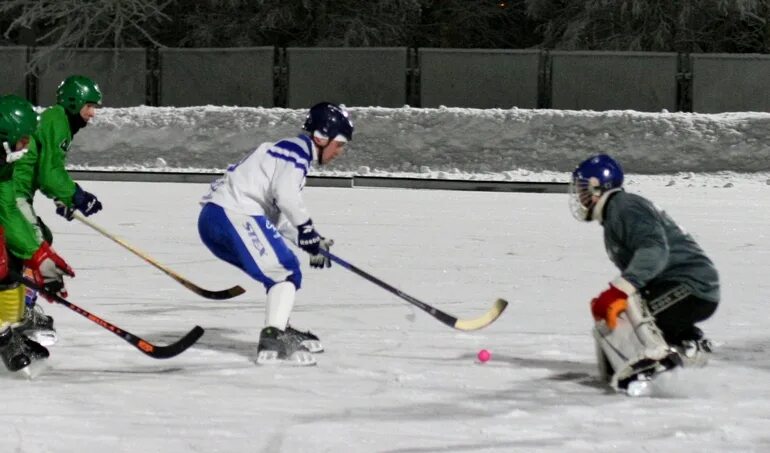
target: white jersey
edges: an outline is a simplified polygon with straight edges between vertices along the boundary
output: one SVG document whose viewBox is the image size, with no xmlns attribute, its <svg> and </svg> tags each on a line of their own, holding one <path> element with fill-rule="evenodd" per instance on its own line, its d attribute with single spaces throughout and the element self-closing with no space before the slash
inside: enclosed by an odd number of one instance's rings
<svg viewBox="0 0 770 453">
<path fill-rule="evenodd" d="M 295 227 L 310 220 L 310 216 L 301 196 L 306 180 L 306 176 L 316 154 L 315 146 L 307 135 L 299 135 L 298 137 L 285 139 L 274 143 L 264 143 L 238 163 L 229 167 L 223 176 L 212 183 L 209 193 L 201 199 L 201 204 L 214 203 L 228 210 L 251 216 L 263 215 L 281 230 L 286 229 L 285 220 Z"/>
</svg>

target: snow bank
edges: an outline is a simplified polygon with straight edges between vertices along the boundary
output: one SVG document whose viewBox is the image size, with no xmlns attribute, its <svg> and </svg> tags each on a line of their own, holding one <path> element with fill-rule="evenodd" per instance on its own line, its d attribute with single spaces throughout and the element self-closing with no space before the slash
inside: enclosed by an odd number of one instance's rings
<svg viewBox="0 0 770 453">
<path fill-rule="evenodd" d="M 770 113 L 726 113 L 722 114 L 650 113 L 631 111 L 588 111 L 452 108 L 422 109 L 404 108 L 350 108 L 357 132 L 347 154 L 327 169 L 333 172 L 382 173 L 405 172 L 420 174 L 435 172 L 482 174 L 512 174 L 524 172 L 569 171 L 588 154 L 607 151 L 620 160 L 628 172 L 643 174 L 722 171 L 753 172 L 770 171 Z M 304 120 L 305 110 L 202 106 L 183 108 L 152 107 L 102 108 L 93 124 L 81 131 L 75 139 L 69 161 L 75 168 L 168 169 L 221 170 L 264 141 L 272 141 L 297 133 Z"/>
</svg>

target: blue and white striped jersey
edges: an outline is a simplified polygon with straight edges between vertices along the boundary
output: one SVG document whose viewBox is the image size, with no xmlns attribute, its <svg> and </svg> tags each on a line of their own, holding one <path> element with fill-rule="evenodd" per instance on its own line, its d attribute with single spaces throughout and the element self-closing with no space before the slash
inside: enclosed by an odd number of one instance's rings
<svg viewBox="0 0 770 453">
<path fill-rule="evenodd" d="M 306 180 L 306 176 L 318 152 L 309 136 L 300 135 L 294 138 L 287 138 L 274 143 L 263 143 L 238 163 L 229 167 L 223 176 L 212 183 L 209 193 L 201 199 L 201 205 L 210 202 L 232 211 L 250 216 L 263 215 L 275 225 L 281 227 L 285 220 L 295 227 L 308 221 L 310 216 L 301 196 Z"/>
</svg>

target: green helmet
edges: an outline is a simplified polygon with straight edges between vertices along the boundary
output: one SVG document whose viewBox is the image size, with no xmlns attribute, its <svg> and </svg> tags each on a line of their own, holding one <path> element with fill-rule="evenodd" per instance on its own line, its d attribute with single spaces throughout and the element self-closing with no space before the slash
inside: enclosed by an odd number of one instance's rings
<svg viewBox="0 0 770 453">
<path fill-rule="evenodd" d="M 0 97 L 0 143 L 8 143 L 7 147 L 1 147 L 13 151 L 18 141 L 24 137 L 32 136 L 37 128 L 38 122 L 38 115 L 30 102 L 16 95 L 8 95 Z"/>
<path fill-rule="evenodd" d="M 101 106 L 102 104 L 102 94 L 98 86 L 94 81 L 87 77 L 78 75 L 68 76 L 57 88 L 57 103 L 63 106 L 68 113 L 75 114 L 79 113 L 83 106 L 88 103 L 92 103 Z"/>
</svg>

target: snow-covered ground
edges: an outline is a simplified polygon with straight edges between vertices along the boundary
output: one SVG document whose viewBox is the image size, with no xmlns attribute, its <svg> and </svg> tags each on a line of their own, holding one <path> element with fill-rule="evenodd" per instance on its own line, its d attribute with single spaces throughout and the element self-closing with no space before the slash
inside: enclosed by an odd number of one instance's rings
<svg viewBox="0 0 770 453">
<path fill-rule="evenodd" d="M 454 331 L 387 292 L 341 268 L 308 271 L 291 321 L 320 335 L 327 348 L 314 368 L 262 368 L 252 364 L 264 308 L 263 289 L 238 271 L 216 260 L 200 242 L 196 233 L 197 201 L 206 185 L 84 182 L 106 205 L 92 220 L 199 284 L 213 290 L 241 284 L 248 293 L 227 302 L 202 299 L 81 223 L 61 221 L 45 198 L 37 200 L 38 210 L 55 232 L 55 247 L 78 271 L 70 286 L 70 299 L 119 326 L 157 343 L 168 343 L 198 323 L 208 330 L 197 345 L 178 357 L 164 361 L 150 359 L 100 327 L 60 306 L 45 305 L 59 326 L 61 342 L 53 347 L 49 370 L 34 381 L 3 379 L 6 396 L 0 416 L 2 451 L 25 453 L 52 452 L 458 452 L 559 452 L 572 451 L 761 452 L 770 450 L 770 340 L 768 322 L 770 245 L 767 177 L 683 174 L 675 178 L 631 175 L 628 189 L 652 198 L 693 234 L 718 265 L 723 281 L 723 302 L 716 315 L 702 326 L 719 347 L 708 368 L 672 375 L 666 398 L 633 399 L 607 392 L 596 379 L 588 303 L 617 273 L 605 256 L 599 225 L 578 223 L 570 216 L 566 195 L 367 189 L 307 188 L 305 196 L 321 233 L 335 239 L 337 254 L 408 293 L 462 318 L 483 313 L 497 296 L 512 303 L 496 324 L 472 334 Z M 473 359 L 480 348 L 492 350 L 492 361 L 482 365 Z"/>
<path fill-rule="evenodd" d="M 336 160 L 329 168 L 317 169 L 312 174 L 375 174 L 409 172 L 420 176 L 463 179 L 477 175 L 506 180 L 528 180 L 542 172 L 567 172 L 588 155 L 605 151 L 620 159 L 628 172 L 648 174 L 733 171 L 738 172 L 770 171 L 770 113 L 738 113 L 708 114 L 620 111 L 605 112 L 554 110 L 441 108 L 434 109 L 358 107 L 349 109 L 357 130 L 345 158 Z M 75 168 L 135 170 L 222 170 L 264 141 L 273 141 L 296 134 L 304 121 L 307 110 L 202 106 L 185 108 L 142 107 L 101 109 L 93 123 L 75 137 L 68 161 Z"/>
</svg>

